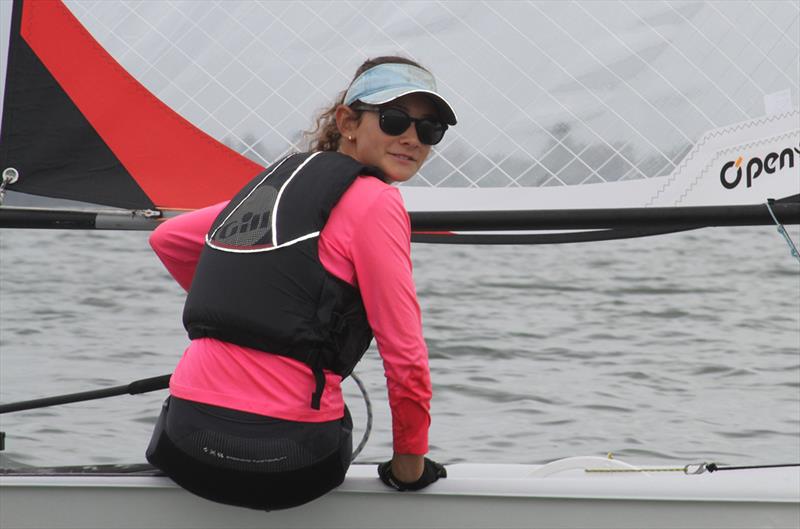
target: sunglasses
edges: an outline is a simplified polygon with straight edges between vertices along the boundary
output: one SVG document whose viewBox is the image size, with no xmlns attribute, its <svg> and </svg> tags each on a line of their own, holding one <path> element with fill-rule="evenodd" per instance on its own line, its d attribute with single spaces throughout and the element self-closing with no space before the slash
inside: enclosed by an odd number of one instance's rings
<svg viewBox="0 0 800 529">
<path fill-rule="evenodd" d="M 417 135 L 421 143 L 428 145 L 436 145 L 442 140 L 448 125 L 439 121 L 427 118 L 412 118 L 408 113 L 401 109 L 393 107 L 381 107 L 364 104 L 352 107 L 356 110 L 375 112 L 379 113 L 379 125 L 382 131 L 387 134 L 393 136 L 398 136 L 402 134 L 414 123 Z"/>
</svg>

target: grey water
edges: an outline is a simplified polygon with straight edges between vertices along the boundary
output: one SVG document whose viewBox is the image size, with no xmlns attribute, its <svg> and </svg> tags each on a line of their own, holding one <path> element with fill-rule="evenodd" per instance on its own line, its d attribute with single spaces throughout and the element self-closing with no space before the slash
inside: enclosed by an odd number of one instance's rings
<svg viewBox="0 0 800 529">
<path fill-rule="evenodd" d="M 633 463 L 700 462 L 736 464 L 800 462 L 800 266 L 773 227 L 708 229 L 652 238 L 565 245 L 521 246 L 413 246 L 413 257 L 433 380 L 431 457 L 446 462 L 538 463 L 569 456 L 612 454 Z M 180 322 L 183 294 L 148 248 L 147 233 L 7 230 L 0 231 L 0 403 L 100 388 L 171 372 L 187 342 Z M 0 430 L 6 432 L 6 454 L 17 461 L 37 465 L 141 463 L 164 391 L 1 415 Z M 357 370 L 367 386 L 376 420 L 360 462 L 383 461 L 391 455 L 391 425 L 381 362 L 374 346 Z M 362 435 L 367 415 L 355 383 L 347 381 L 344 389 L 356 423 L 356 439 Z"/>
</svg>

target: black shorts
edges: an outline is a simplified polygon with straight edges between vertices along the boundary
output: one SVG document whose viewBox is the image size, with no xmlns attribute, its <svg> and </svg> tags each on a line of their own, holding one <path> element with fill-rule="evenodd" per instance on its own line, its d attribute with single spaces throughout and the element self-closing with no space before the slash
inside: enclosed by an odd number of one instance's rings
<svg viewBox="0 0 800 529">
<path fill-rule="evenodd" d="M 184 488 L 197 495 L 217 502 L 264 510 L 284 509 L 306 503 L 323 495 L 342 483 L 350 463 L 352 450 L 352 421 L 347 407 L 341 420 L 318 423 L 294 422 L 209 405 L 170 396 L 165 401 L 146 454 L 147 460 Z"/>
</svg>

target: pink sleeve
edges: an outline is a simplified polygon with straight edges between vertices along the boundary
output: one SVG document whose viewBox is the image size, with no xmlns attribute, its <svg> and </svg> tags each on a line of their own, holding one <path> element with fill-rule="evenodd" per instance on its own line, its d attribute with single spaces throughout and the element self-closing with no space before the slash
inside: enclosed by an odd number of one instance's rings
<svg viewBox="0 0 800 529">
<path fill-rule="evenodd" d="M 228 203 L 224 202 L 219 204 L 179 215 L 162 223 L 154 230 L 149 239 L 150 245 L 175 280 L 187 291 L 190 287 L 199 258 L 204 245 L 206 235 L 215 219 Z"/>
<path fill-rule="evenodd" d="M 428 450 L 428 431 L 430 423 L 430 411 L 431 387 L 427 348 L 423 338 L 421 315 L 413 280 L 410 253 L 410 222 L 399 192 L 394 188 L 386 188 L 369 208 L 364 219 L 353 236 L 351 254 L 359 287 L 384 365 L 393 423 L 394 452 L 402 454 L 425 454 Z"/>
</svg>

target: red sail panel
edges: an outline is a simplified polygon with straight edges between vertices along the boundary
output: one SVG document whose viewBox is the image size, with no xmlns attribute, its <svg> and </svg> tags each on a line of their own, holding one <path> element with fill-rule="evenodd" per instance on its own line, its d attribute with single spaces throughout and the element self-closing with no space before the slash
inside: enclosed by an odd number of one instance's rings
<svg viewBox="0 0 800 529">
<path fill-rule="evenodd" d="M 262 168 L 206 134 L 164 104 L 128 73 L 87 31 L 61 1 L 40 0 L 23 4 L 21 32 L 24 39 L 111 150 L 157 207 L 165 209 L 195 209 L 229 198 Z"/>
</svg>

